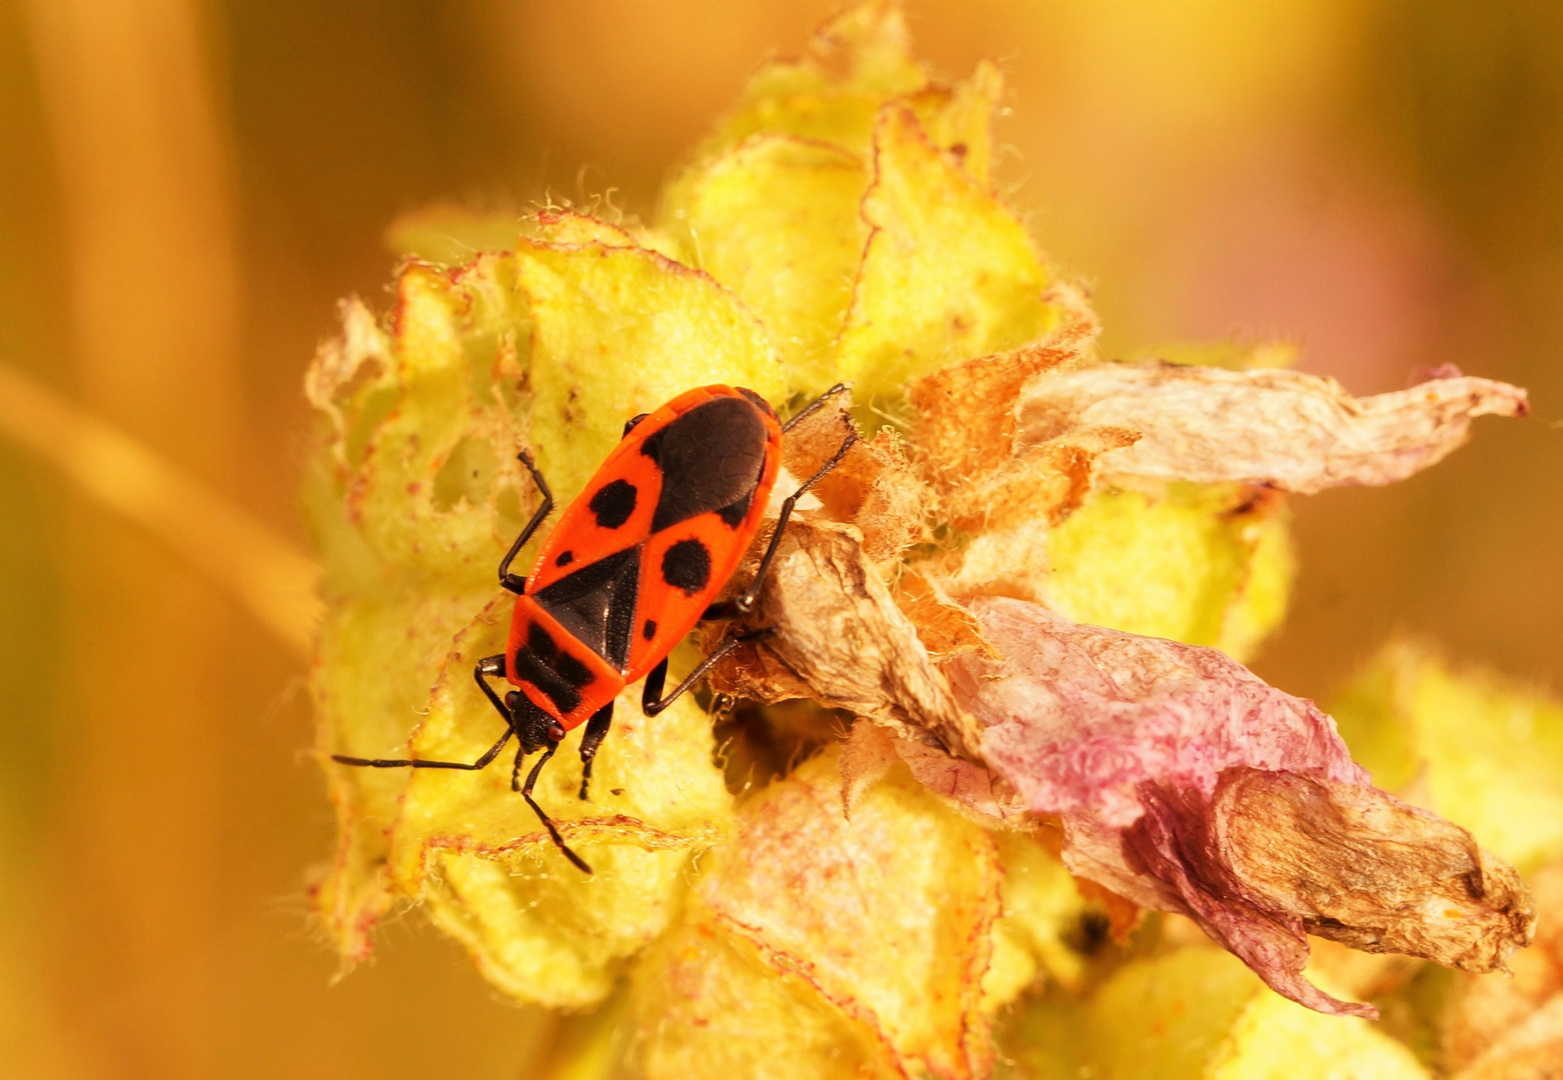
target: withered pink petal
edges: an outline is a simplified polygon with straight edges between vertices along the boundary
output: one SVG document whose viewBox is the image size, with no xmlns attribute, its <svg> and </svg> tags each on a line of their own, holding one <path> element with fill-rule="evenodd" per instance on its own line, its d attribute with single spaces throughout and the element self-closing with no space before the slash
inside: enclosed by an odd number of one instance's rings
<svg viewBox="0 0 1563 1080">
<path fill-rule="evenodd" d="M 1220 652 L 1071 622 L 1034 603 L 985 596 L 970 604 L 983 637 L 1003 655 L 999 661 L 965 653 L 947 665 L 956 700 L 982 727 L 981 746 L 992 784 L 924 766 L 923 782 L 979 811 L 994 814 L 992 792 L 1012 793 L 1032 813 L 1061 815 L 1065 828 L 1064 858 L 1072 871 L 1146 907 L 1188 915 L 1253 969 L 1273 990 L 1312 1009 L 1338 1015 L 1377 1016 L 1372 1006 L 1336 1000 L 1305 980 L 1309 932 L 1371 951 L 1403 952 L 1478 971 L 1499 969 L 1509 952 L 1528 943 L 1535 919 L 1528 895 L 1513 869 L 1481 849 L 1464 829 L 1399 803 L 1370 785 L 1366 773 L 1352 762 L 1332 720 L 1310 703 L 1269 686 Z"/>
<path fill-rule="evenodd" d="M 1072 622 L 1033 603 L 985 596 L 971 602 L 984 638 L 1005 655 L 997 662 L 966 654 L 949 664 L 950 680 L 963 706 L 981 723 L 984 761 L 1015 787 L 1034 813 L 1090 812 L 1110 827 L 1125 828 L 1138 819 L 1144 808 L 1136 790 L 1146 780 L 1193 787 L 1209 796 L 1221 771 L 1233 766 L 1316 773 L 1338 780 L 1365 784 L 1367 774 L 1353 762 L 1332 721 L 1313 704 L 1271 687 L 1219 651 Z"/>
<path fill-rule="evenodd" d="M 1323 1013 L 1377 1018 L 1378 1011 L 1371 1005 L 1339 1001 L 1311 984 L 1301 975 L 1311 955 L 1302 919 L 1253 904 L 1213 841 L 1208 819 L 1209 804 L 1202 794 L 1192 789 L 1147 782 L 1138 791 L 1146 812 L 1123 836 L 1124 850 L 1147 871 L 1174 889 L 1185 911 L 1215 940 L 1243 960 L 1277 993 Z"/>
</svg>

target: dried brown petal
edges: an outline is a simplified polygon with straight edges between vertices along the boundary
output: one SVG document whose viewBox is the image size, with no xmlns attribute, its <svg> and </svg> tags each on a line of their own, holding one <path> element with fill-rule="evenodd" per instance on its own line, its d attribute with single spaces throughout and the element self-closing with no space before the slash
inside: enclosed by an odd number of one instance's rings
<svg viewBox="0 0 1563 1080">
<path fill-rule="evenodd" d="M 894 429 L 884 427 L 873 439 L 857 441 L 836 467 L 811 489 L 833 520 L 855 523 L 863 534 L 864 552 L 871 561 L 882 565 L 894 562 L 911 546 L 925 538 L 932 493 L 913 470 L 900 437 Z M 838 394 L 825 406 L 799 420 L 787 433 L 784 443 L 784 465 L 795 478 L 810 477 L 838 451 L 847 432 L 856 430 L 848 411 L 851 401 L 847 394 Z"/>
<path fill-rule="evenodd" d="M 1031 381 L 1021 394 L 1016 444 L 1022 447 L 1047 442 L 1083 428 L 1120 427 L 1142 433 L 1143 439 L 1102 464 L 1109 474 L 1169 480 L 1266 484 L 1305 494 L 1340 485 L 1381 485 L 1401 480 L 1437 462 L 1465 442 L 1472 417 L 1483 415 L 1524 416 L 1527 410 L 1526 392 L 1502 382 L 1466 377 L 1433 379 L 1410 389 L 1358 399 L 1330 379 L 1284 370 L 1228 370 L 1157 363 L 1113 363 L 1054 373 Z"/>
<path fill-rule="evenodd" d="M 940 662 L 965 652 L 975 652 L 987 660 L 999 660 L 1001 656 L 981 635 L 977 621 L 968 609 L 952 600 L 934 579 L 918 567 L 907 567 L 898 577 L 894 590 L 895 599 L 899 607 L 915 625 L 920 640 L 934 659 Z"/>
<path fill-rule="evenodd" d="M 1039 373 L 1088 361 L 1100 326 L 1083 293 L 1076 286 L 1055 282 L 1045 299 L 1065 313 L 1063 325 L 1044 343 L 1001 354 L 982 356 L 946 366 L 912 382 L 908 393 L 917 413 L 913 436 L 925 477 L 941 491 L 952 489 L 1002 465 L 1013 453 L 1017 423 L 1015 407 L 1023 387 Z"/>
<path fill-rule="evenodd" d="M 761 610 L 774 635 L 735 653 L 713 672 L 713 688 L 773 702 L 803 695 L 878 722 L 913 740 L 932 740 L 958 756 L 980 761 L 976 722 L 956 704 L 946 681 L 919 640 L 915 626 L 897 606 L 885 581 L 863 555 L 860 532 L 852 525 L 794 518 L 783 539 L 761 596 Z"/>
<path fill-rule="evenodd" d="M 1005 655 L 1003 664 L 989 664 L 967 655 L 949 664 L 952 684 L 960 700 L 983 725 L 982 748 L 987 766 L 1011 780 L 1038 813 L 1089 812 L 1109 828 L 1127 828 L 1144 810 L 1137 792 L 1145 781 L 1161 781 L 1213 792 L 1218 773 L 1234 765 L 1316 772 L 1346 782 L 1365 782 L 1365 775 L 1353 764 L 1330 719 L 1310 703 L 1280 692 L 1217 651 L 1075 623 L 1034 604 L 1000 598 L 981 598 L 970 603 L 985 638 Z"/>
<path fill-rule="evenodd" d="M 1402 953 L 1477 972 L 1500 970 L 1508 953 L 1529 942 L 1536 917 L 1528 893 L 1513 868 L 1480 848 L 1466 830 L 1370 787 L 1316 779 L 1296 774 L 1243 769 L 1225 773 L 1211 811 L 1212 833 L 1234 875 L 1263 906 L 1301 920 L 1308 931 L 1364 951 Z"/>
<path fill-rule="evenodd" d="M 947 492 L 944 503 L 945 517 L 958 528 L 983 531 L 1020 527 L 1043 521 L 1056 525 L 1078 508 L 1093 486 L 1098 459 L 1110 451 L 1132 446 L 1140 437 L 1136 431 L 1123 427 L 1079 427 L 1048 441 L 1024 448 L 989 474 Z"/>
<path fill-rule="evenodd" d="M 1001 596 L 1040 603 L 1048 600 L 1047 584 L 1050 570 L 1049 543 L 1052 530 L 1046 518 L 1017 524 L 1010 528 L 991 528 L 973 537 L 964 549 L 930 570 L 943 589 L 954 597 Z"/>
<path fill-rule="evenodd" d="M 1211 799 L 1190 788 L 1146 784 L 1139 791 L 1148 812 L 1125 833 L 1123 844 L 1132 861 L 1175 889 L 1184 907 L 1209 934 L 1247 962 L 1278 993 L 1323 1012 L 1375 1016 L 1372 1007 L 1341 1002 L 1319 991 L 1301 976 L 1309 954 L 1305 933 L 1314 933 L 1364 950 L 1401 952 L 1479 971 L 1495 970 L 1512 950 L 1527 944 L 1534 920 L 1529 897 L 1513 868 L 1480 849 L 1466 831 L 1370 787 L 1289 773 L 1237 768 L 1224 772 Z"/>
<path fill-rule="evenodd" d="M 839 767 L 842 784 L 842 803 L 844 816 L 850 819 L 852 809 L 867 788 L 882 778 L 899 759 L 895 749 L 895 737 L 883 728 L 870 722 L 859 721 L 854 723 L 840 750 Z"/>
</svg>

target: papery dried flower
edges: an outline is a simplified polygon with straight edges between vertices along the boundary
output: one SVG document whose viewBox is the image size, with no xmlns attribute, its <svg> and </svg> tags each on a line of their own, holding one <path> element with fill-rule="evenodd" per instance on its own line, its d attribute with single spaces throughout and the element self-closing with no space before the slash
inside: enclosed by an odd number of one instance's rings
<svg viewBox="0 0 1563 1080">
<path fill-rule="evenodd" d="M 1082 428 L 1121 427 L 1139 434 L 1135 443 L 1102 464 L 1106 476 L 1266 485 L 1305 495 L 1341 485 L 1381 485 L 1401 480 L 1445 457 L 1468 438 L 1470 419 L 1483 415 L 1525 416 L 1528 406 L 1524 391 L 1504 383 L 1469 377 L 1435 378 L 1407 390 L 1357 400 L 1331 379 L 1283 370 L 1226 371 L 1217 368 L 1121 363 L 1099 365 L 1030 382 L 1020 393 L 1016 439 L 1019 447 L 1041 444 Z"/>
<path fill-rule="evenodd" d="M 1278 992 L 1319 1009 L 1373 1014 L 1320 994 L 1300 978 L 1307 956 L 1305 931 L 1374 950 L 1407 952 L 1482 971 L 1500 967 L 1509 951 L 1528 942 L 1535 915 L 1513 869 L 1478 848 L 1467 832 L 1370 789 L 1328 720 L 1317 708 L 1267 686 L 1218 652 L 1076 624 L 1021 601 L 989 599 L 972 602 L 983 636 L 1005 656 L 1001 663 L 966 656 L 953 663 L 955 696 L 983 723 L 982 755 L 988 769 L 1014 788 L 1030 812 L 1062 814 L 1068 836 L 1063 857 L 1073 870 L 1149 907 L 1187 913 L 1243 958 Z"/>
</svg>

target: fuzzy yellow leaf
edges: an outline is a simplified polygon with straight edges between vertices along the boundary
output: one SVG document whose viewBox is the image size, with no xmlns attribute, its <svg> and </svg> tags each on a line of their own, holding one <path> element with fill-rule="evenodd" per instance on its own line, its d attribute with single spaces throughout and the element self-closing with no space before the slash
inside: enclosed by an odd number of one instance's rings
<svg viewBox="0 0 1563 1080">
<path fill-rule="evenodd" d="M 1290 530 L 1290 516 L 1282 509 L 1258 520 L 1244 523 L 1230 523 L 1240 548 L 1247 551 L 1247 578 L 1227 609 L 1216 645 L 1230 656 L 1245 661 L 1253 657 L 1270 634 L 1278 628 L 1285 618 L 1297 569 L 1297 557 Z"/>
<path fill-rule="evenodd" d="M 521 434 L 512 387 L 522 374 L 517 354 L 530 329 L 524 302 L 516 293 L 513 257 L 488 255 L 454 272 L 415 263 L 402 273 L 390 333 L 353 326 L 367 317 L 349 306 L 349 334 L 323 351 L 310 375 L 311 400 L 332 417 L 330 484 L 341 509 L 325 510 L 329 492 L 311 499 L 321 528 L 328 577 L 334 586 L 374 590 L 431 578 L 468 585 L 492 580 L 492 567 L 523 512 L 537 498 L 513 456 Z"/>
<path fill-rule="evenodd" d="M 935 145 L 950 151 L 974 180 L 984 187 L 988 186 L 994 154 L 992 124 L 1004 92 L 1003 77 L 997 66 L 987 59 L 977 64 L 971 77 L 947 92 L 918 95 L 912 99 L 912 104 L 930 139 Z M 929 107 L 924 107 L 921 99 L 927 99 Z"/>
<path fill-rule="evenodd" d="M 900 5 L 892 0 L 872 0 L 854 5 L 820 27 L 801 59 L 772 62 L 753 76 L 736 103 L 696 151 L 697 160 L 717 155 L 757 134 L 784 134 L 829 143 L 860 154 L 868 150 L 878 109 L 889 98 L 919 91 L 927 85 L 927 75 L 911 55 L 910 39 Z"/>
<path fill-rule="evenodd" d="M 443 202 L 399 215 L 387 229 L 384 238 L 385 246 L 394 253 L 441 266 L 455 266 L 469 262 L 481 254 L 513 251 L 519 237 L 528 226 L 527 219 L 518 212 L 476 210 Z"/>
<path fill-rule="evenodd" d="M 1088 906 L 1062 862 L 1031 837 L 1021 833 L 1001 833 L 996 836 L 1004 877 L 1002 897 L 1003 913 L 994 929 L 994 955 L 984 979 L 984 1007 L 990 1012 L 1012 1001 L 1041 974 L 1064 986 L 1076 986 L 1084 970 L 1084 957 L 1068 945 L 1065 938 L 1078 927 Z"/>
<path fill-rule="evenodd" d="M 774 402 L 783 399 L 786 389 L 784 371 L 764 328 L 734 295 L 706 276 L 645 248 L 595 242 L 556 245 L 524 242 L 518 252 L 520 286 L 529 299 L 533 321 L 531 437 L 540 463 L 561 501 L 575 496 L 621 436 L 626 419 L 654 409 L 690 387 L 718 383 L 748 387 Z"/>
<path fill-rule="evenodd" d="M 328 417 L 327 448 L 310 469 L 305 499 L 336 602 L 321 628 L 313 686 L 320 726 L 317 744 L 323 758 L 334 752 L 400 756 L 450 639 L 493 594 L 493 565 L 533 494 L 523 490 L 512 454 L 518 438 L 514 406 L 495 386 L 500 372 L 519 375 L 514 344 L 528 323 L 514 290 L 512 262 L 491 255 L 454 274 L 415 263 L 400 280 L 397 318 L 384 330 L 360 303 L 345 303 L 343 335 L 322 348 L 307 382 L 310 399 Z M 395 819 L 408 774 L 330 766 L 327 773 L 339 824 L 338 850 L 314 890 L 315 907 L 345 960 L 369 956 L 371 929 L 393 902 L 384 870 L 387 828 Z"/>
<path fill-rule="evenodd" d="M 867 1030 L 875 1058 L 914 1075 L 959 1078 L 984 1076 L 988 1067 L 988 1034 L 979 1006 L 990 932 L 999 907 L 999 872 L 991 841 L 981 829 L 938 803 L 900 766 L 862 792 L 846 818 L 835 752 L 814 759 L 743 806 L 744 823 L 732 842 L 711 853 L 689 917 L 692 926 L 731 944 L 727 953 L 700 945 L 708 954 L 674 982 L 682 990 L 648 999 L 639 1019 L 642 1032 L 677 1050 L 680 1062 L 698 1062 L 704 1046 L 712 1061 L 731 1063 L 731 1051 L 718 1045 L 732 1036 L 726 1024 L 667 1032 L 673 1018 L 709 1017 L 721 1002 L 706 999 L 732 980 L 725 972 L 703 975 L 701 965 L 750 956 L 821 1014 L 803 1025 L 807 1030 Z M 746 1009 L 746 1028 L 761 1046 L 776 1044 L 799 1023 L 795 1005 L 784 1002 L 773 1010 Z M 682 1076 L 724 1078 L 735 1074 L 700 1066 Z M 856 1036 L 832 1053 L 855 1054 Z M 773 990 L 762 998 L 776 1002 L 782 990 Z"/>
<path fill-rule="evenodd" d="M 1360 1018 L 1329 1018 L 1263 990 L 1257 992 L 1228 1034 L 1222 1048 L 1207 1065 L 1204 1074 L 1209 1080 L 1288 1080 L 1301 1075 L 1326 1080 L 1428 1080 L 1428 1074 L 1409 1049 Z"/>
<path fill-rule="evenodd" d="M 637 967 L 633 990 L 641 1033 L 639 1072 L 647 1080 L 786 1080 L 869 1080 L 899 1076 L 867 1025 L 827 1005 L 805 978 L 768 967 L 758 950 L 715 925 L 703 908 L 697 921 L 688 921 L 665 937 Z"/>
<path fill-rule="evenodd" d="M 1160 497 L 1133 491 L 1096 492 L 1048 538 L 1049 572 L 1046 585 L 1049 603 L 1072 620 L 1222 649 L 1240 660 L 1247 657 L 1283 616 L 1294 565 L 1283 508 L 1276 499 L 1252 500 L 1233 487 L 1172 485 Z"/>
<path fill-rule="evenodd" d="M 607 994 L 622 962 L 666 929 L 677 908 L 689 859 L 721 836 L 730 821 L 730 798 L 714 763 L 709 719 L 688 696 L 653 720 L 640 716 L 638 687 L 622 696 L 615 725 L 596 759 L 589 801 L 580 801 L 579 731 L 570 734 L 540 779 L 535 796 L 595 873 L 585 876 L 564 859 L 524 800 L 511 789 L 510 753 L 484 772 L 422 771 L 413 776 L 391 835 L 391 869 L 398 892 L 427 901 L 432 919 L 465 944 L 492 984 L 519 1000 L 574 1007 L 594 1004 Z M 422 759 L 473 761 L 504 732 L 503 723 L 472 682 L 471 671 L 477 657 L 503 651 L 508 603 L 501 597 L 460 635 L 429 700 L 411 750 Z"/>
<path fill-rule="evenodd" d="M 335 605 L 321 627 L 312 689 L 318 715 L 318 750 L 323 760 L 334 752 L 364 752 L 394 756 L 404 749 L 411 723 L 426 700 L 431 672 L 407 661 L 407 657 L 443 651 L 455 630 L 466 623 L 482 596 L 433 592 L 425 594 L 408 592 L 393 598 L 360 597 Z M 384 867 L 388 852 L 386 831 L 396 819 L 409 776 L 402 770 L 369 770 L 327 765 L 328 782 L 338 824 L 338 841 L 329 866 L 312 888 L 314 907 L 342 957 L 349 962 L 367 958 L 371 951 L 370 934 L 377 920 L 389 910 L 393 899 Z"/>
<path fill-rule="evenodd" d="M 945 152 L 930 142 L 909 106 L 893 104 L 885 108 L 875 129 L 875 177 L 862 208 L 872 230 L 837 359 L 842 376 L 856 382 L 860 396 L 896 398 L 909 380 L 959 359 L 1010 349 L 1040 339 L 1060 322 L 1059 312 L 1042 294 L 1052 279 L 1019 221 Z"/>
<path fill-rule="evenodd" d="M 868 230 L 858 211 L 869 178 L 861 157 L 827 144 L 778 135 L 752 139 L 712 160 L 684 182 L 684 203 L 673 212 L 688 234 L 687 243 L 701 267 L 737 293 L 766 326 L 786 362 L 792 387 L 816 395 L 835 379 L 830 349 L 841 329 Z"/>
</svg>

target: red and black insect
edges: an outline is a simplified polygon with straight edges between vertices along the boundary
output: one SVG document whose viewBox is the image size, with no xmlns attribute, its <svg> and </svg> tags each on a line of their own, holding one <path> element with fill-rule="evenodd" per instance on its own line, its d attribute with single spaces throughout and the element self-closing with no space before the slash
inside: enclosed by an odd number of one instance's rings
<svg viewBox="0 0 1563 1080">
<path fill-rule="evenodd" d="M 474 679 L 508 725 L 502 737 L 473 763 L 332 756 L 336 762 L 356 766 L 480 770 L 495 760 L 513 735 L 519 741 L 511 779 L 565 855 L 585 873 L 591 868 L 564 843 L 557 827 L 531 795 L 539 774 L 567 732 L 584 723 L 581 798 L 585 800 L 594 757 L 610 727 L 615 699 L 625 686 L 644 676 L 643 711 L 653 717 L 692 687 L 720 659 L 756 631 L 731 634 L 664 698 L 669 652 L 699 621 L 740 617 L 751 612 L 797 500 L 841 461 L 857 436 L 850 431 L 832 458 L 783 502 L 772 537 L 749 587 L 729 601 L 714 604 L 758 532 L 780 466 L 782 434 L 845 387 L 836 386 L 781 426 L 771 405 L 751 390 L 715 385 L 687 391 L 655 411 L 629 420 L 623 439 L 564 513 L 527 577 L 511 573 L 509 565 L 550 514 L 554 500 L 545 479 L 527 454 L 520 454 L 543 500 L 499 565 L 500 585 L 518 595 L 505 653 L 480 659 Z M 523 758 L 540 749 L 544 752 L 521 785 Z M 501 698 L 487 680 L 500 677 L 515 686 Z"/>
</svg>

